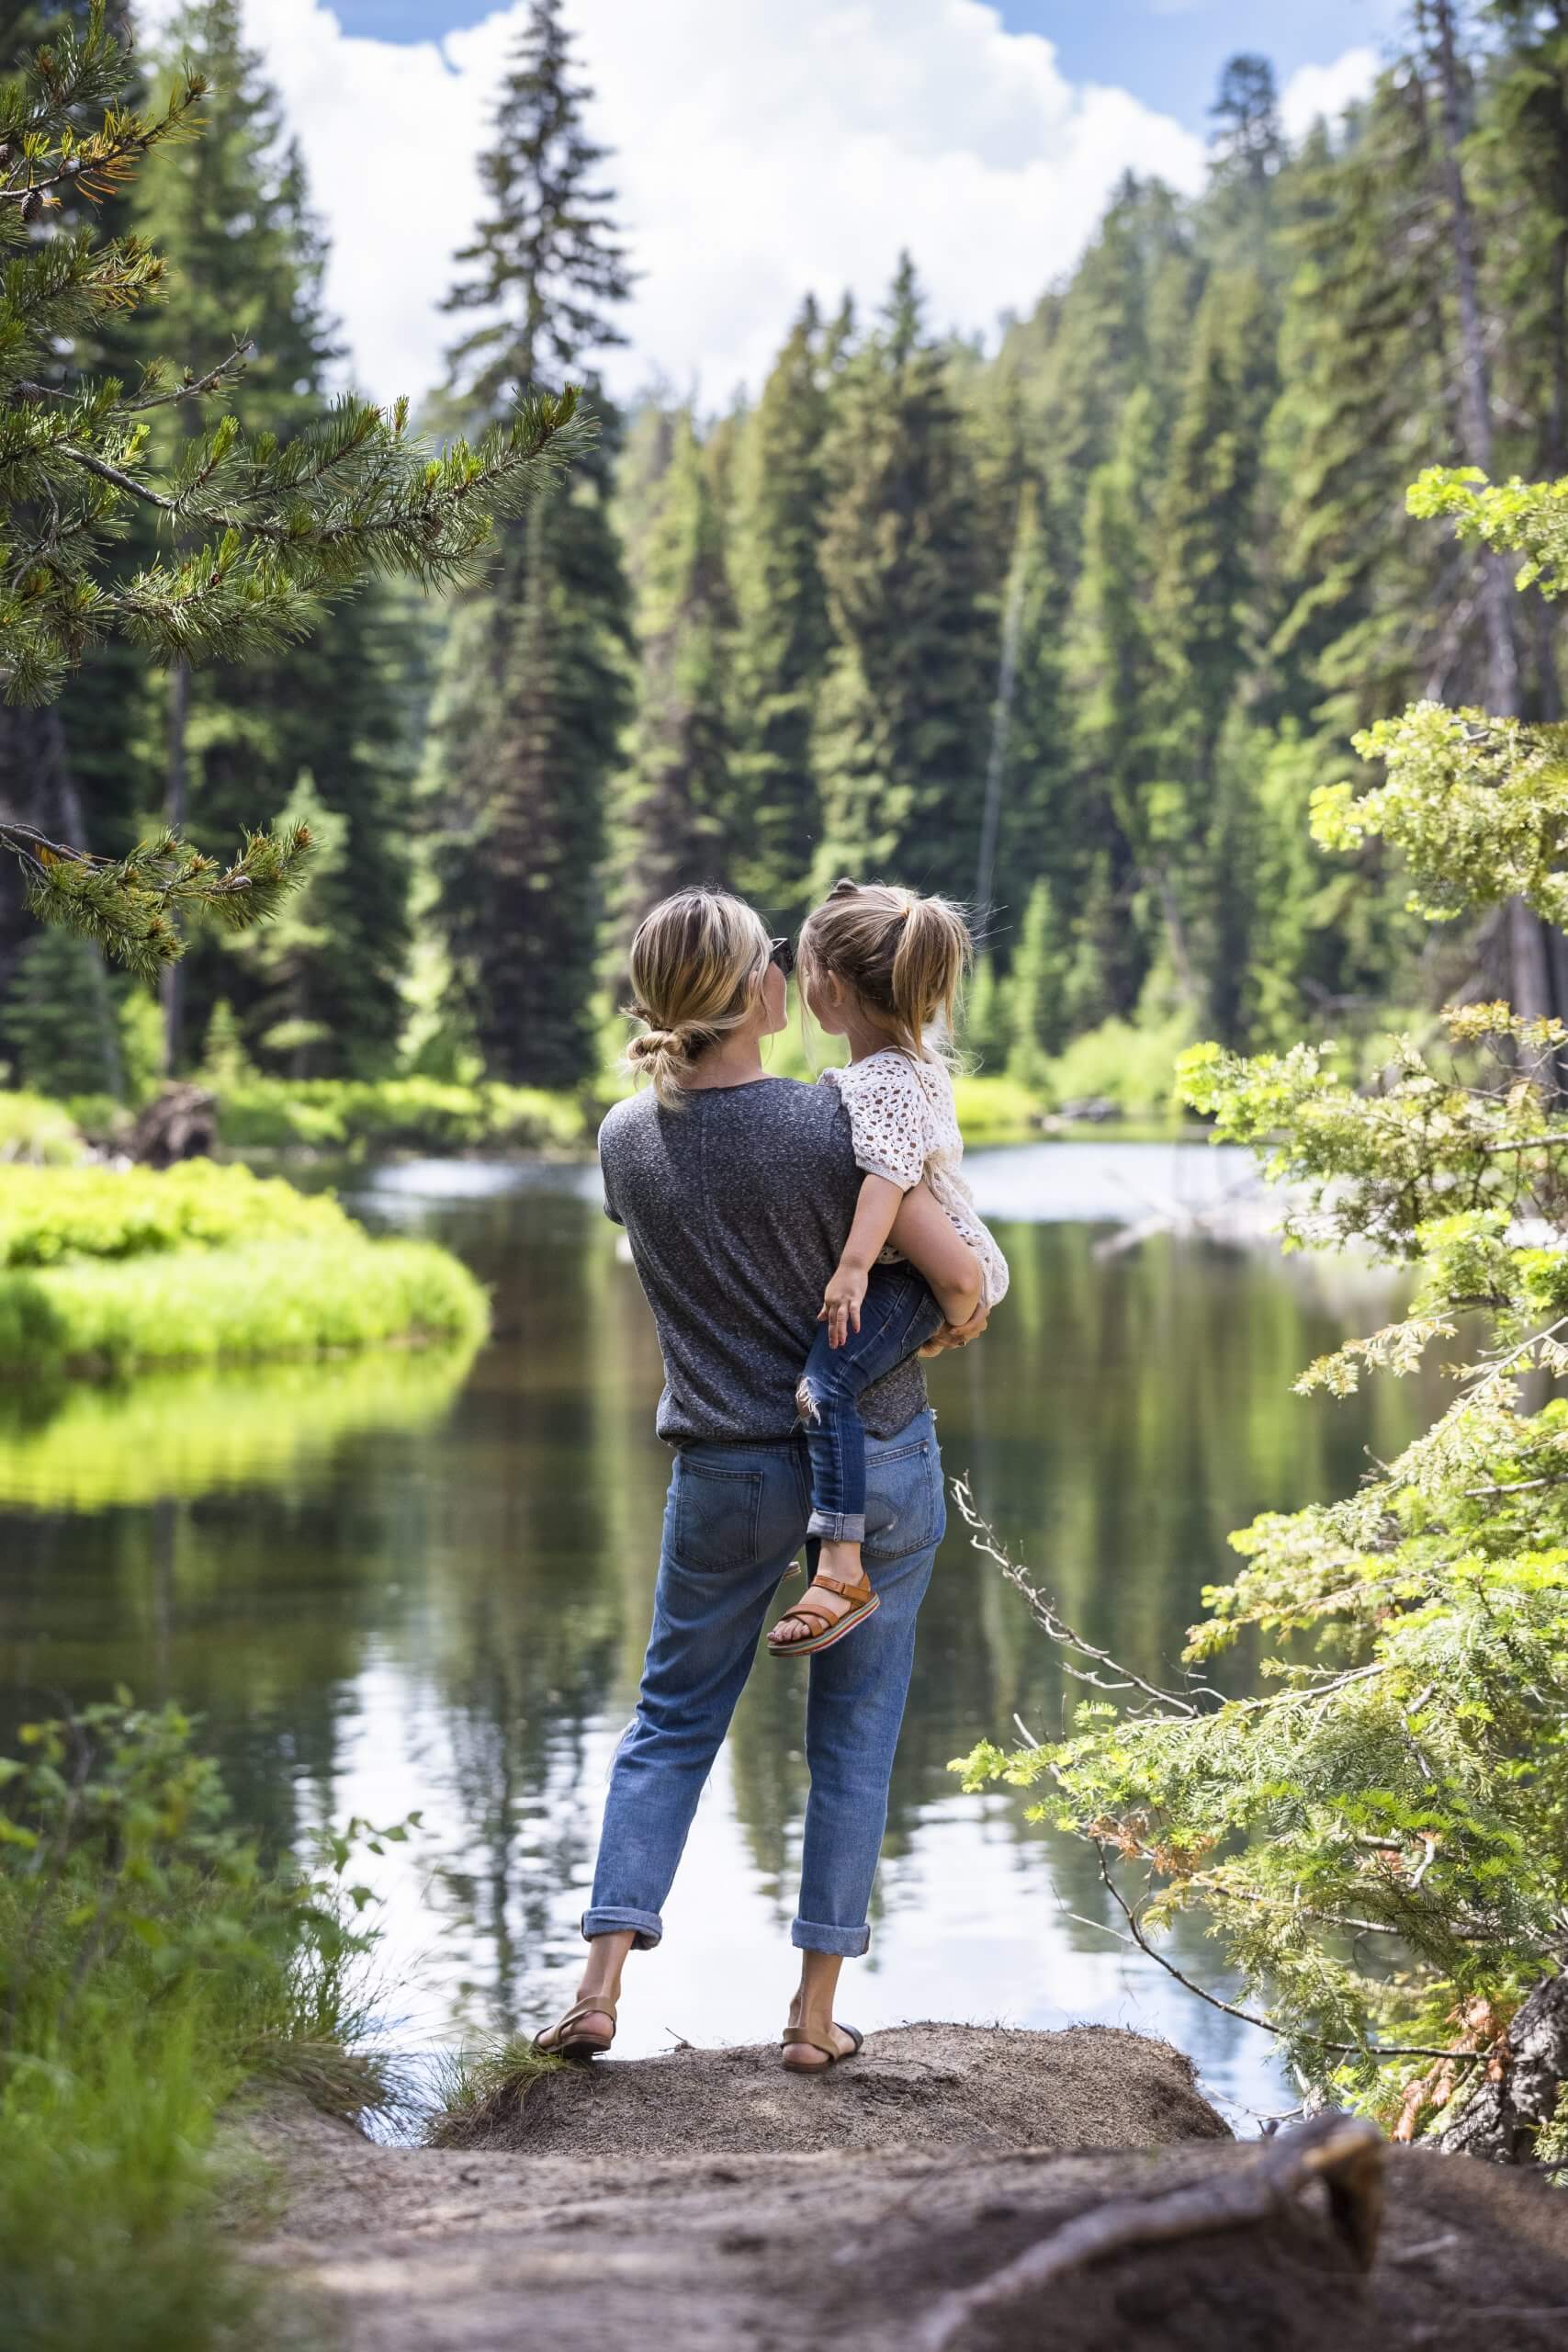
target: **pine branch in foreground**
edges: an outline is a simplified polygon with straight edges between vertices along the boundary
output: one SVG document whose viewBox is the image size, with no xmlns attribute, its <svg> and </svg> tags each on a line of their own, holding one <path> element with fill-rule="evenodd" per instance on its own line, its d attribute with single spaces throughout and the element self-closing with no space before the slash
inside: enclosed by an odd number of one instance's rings
<svg viewBox="0 0 1568 2352">
<path fill-rule="evenodd" d="M 173 832 L 165 832 L 116 861 L 49 840 L 31 827 L 0 821 L 0 848 L 14 854 L 22 866 L 28 906 L 39 920 L 91 940 L 139 978 L 151 978 L 183 954 L 186 941 L 178 918 L 205 918 L 230 933 L 243 931 L 268 919 L 302 879 L 313 843 L 308 826 L 247 835 L 242 854 L 227 867 L 185 845 Z"/>
<path fill-rule="evenodd" d="M 94 340 L 110 316 L 139 309 L 160 290 L 164 257 L 142 238 L 49 229 L 64 191 L 95 203 L 118 191 L 155 146 L 196 134 L 204 79 L 186 74 L 160 115 L 118 108 L 129 64 L 96 0 L 86 28 L 35 53 L 19 80 L 0 85 L 0 686 L 15 704 L 52 699 L 92 643 L 122 634 L 162 662 L 244 661 L 308 632 L 328 602 L 368 580 L 402 573 L 433 587 L 468 577 L 499 519 L 517 514 L 590 445 L 594 430 L 571 385 L 556 394 L 529 390 L 477 439 L 437 449 L 409 429 L 406 400 L 384 407 L 349 397 L 288 442 L 248 431 L 228 404 L 245 367 L 246 346 L 154 364 L 136 389 L 81 376 L 65 355 Z M 160 471 L 145 413 L 177 401 L 219 410 L 171 473 Z M 139 508 L 154 514 L 173 543 L 169 555 L 123 582 L 106 565 Z"/>
</svg>

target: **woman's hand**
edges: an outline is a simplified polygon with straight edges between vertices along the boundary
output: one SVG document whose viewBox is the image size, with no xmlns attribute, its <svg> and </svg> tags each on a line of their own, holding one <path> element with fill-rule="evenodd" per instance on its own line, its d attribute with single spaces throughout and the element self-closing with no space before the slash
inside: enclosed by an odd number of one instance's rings
<svg viewBox="0 0 1568 2352">
<path fill-rule="evenodd" d="M 949 1349 L 964 1347 L 985 1331 L 989 1320 L 989 1308 L 983 1302 L 963 1325 L 945 1324 L 919 1351 L 922 1356 L 933 1356 Z"/>
<path fill-rule="evenodd" d="M 829 1347 L 836 1350 L 843 1345 L 850 1331 L 860 1332 L 861 1310 L 868 1286 L 868 1271 L 861 1265 L 841 1261 L 828 1283 L 818 1320 L 827 1322 Z"/>
</svg>

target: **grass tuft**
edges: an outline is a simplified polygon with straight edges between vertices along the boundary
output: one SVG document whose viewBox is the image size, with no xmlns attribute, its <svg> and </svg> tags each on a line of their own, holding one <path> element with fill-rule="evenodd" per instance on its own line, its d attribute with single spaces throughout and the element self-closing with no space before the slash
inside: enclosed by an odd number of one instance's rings
<svg viewBox="0 0 1568 2352">
<path fill-rule="evenodd" d="M 435 2080 L 436 2110 L 425 2125 L 425 2143 L 433 2147 L 477 2145 L 502 2132 L 535 2086 L 545 2076 L 567 2072 L 570 2062 L 555 2052 L 537 2049 L 528 2037 L 513 2034 L 448 2054 L 441 2062 Z"/>
</svg>

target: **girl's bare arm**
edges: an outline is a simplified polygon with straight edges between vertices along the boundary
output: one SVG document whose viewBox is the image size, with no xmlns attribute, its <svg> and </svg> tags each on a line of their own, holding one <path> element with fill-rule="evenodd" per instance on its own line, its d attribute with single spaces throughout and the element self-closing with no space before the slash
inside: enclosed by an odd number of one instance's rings
<svg viewBox="0 0 1568 2352">
<path fill-rule="evenodd" d="M 922 1182 L 904 1194 L 888 1233 L 893 1244 L 926 1279 L 950 1326 L 963 1326 L 971 1320 L 982 1299 L 980 1261 L 958 1233 L 927 1185 Z"/>
<path fill-rule="evenodd" d="M 841 1347 L 850 1330 L 860 1329 L 860 1310 L 868 1283 L 869 1274 L 896 1222 L 904 1196 L 897 1183 L 869 1173 L 863 1180 L 854 1217 L 838 1265 L 826 1288 L 820 1319 L 827 1321 L 829 1346 Z"/>
</svg>

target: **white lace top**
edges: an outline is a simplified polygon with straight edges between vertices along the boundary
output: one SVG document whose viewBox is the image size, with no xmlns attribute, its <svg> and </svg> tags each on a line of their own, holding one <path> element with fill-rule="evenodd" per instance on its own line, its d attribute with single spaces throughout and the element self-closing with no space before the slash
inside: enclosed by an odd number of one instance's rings
<svg viewBox="0 0 1568 2352">
<path fill-rule="evenodd" d="M 963 1147 L 951 1079 L 944 1065 L 889 1048 L 822 1073 L 823 1081 L 837 1086 L 848 1112 L 857 1166 L 908 1191 L 923 1179 L 959 1234 L 979 1259 L 985 1304 L 993 1308 L 1007 1293 L 1010 1278 L 1005 1257 L 977 1214 L 961 1168 Z M 899 1262 L 899 1253 L 888 1245 L 878 1262 Z"/>
</svg>

